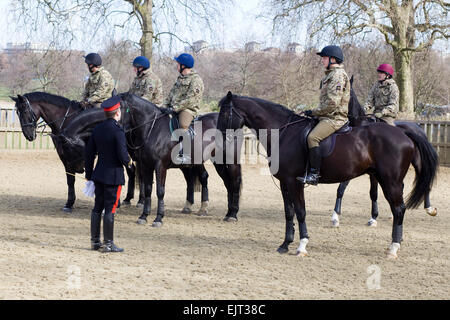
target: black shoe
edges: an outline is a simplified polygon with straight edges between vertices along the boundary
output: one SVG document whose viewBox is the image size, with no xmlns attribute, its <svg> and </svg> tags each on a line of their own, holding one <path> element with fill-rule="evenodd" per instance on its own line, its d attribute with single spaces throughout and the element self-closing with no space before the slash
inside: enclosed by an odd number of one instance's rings
<svg viewBox="0 0 450 320">
<path fill-rule="evenodd" d="M 320 175 L 317 173 L 312 173 L 312 172 L 308 174 L 306 178 L 304 178 L 304 183 L 307 184 L 313 185 L 317 185 L 319 182 Z"/>
<path fill-rule="evenodd" d="M 91 250 L 95 250 L 94 251 L 98 250 L 102 247 L 102 243 L 98 241 L 99 242 L 92 242 L 91 240 Z"/>
<path fill-rule="evenodd" d="M 125 250 L 122 248 L 120 248 L 115 245 L 112 241 L 106 243 L 101 247 L 100 251 L 103 253 L 118 252 L 122 252 Z"/>
</svg>

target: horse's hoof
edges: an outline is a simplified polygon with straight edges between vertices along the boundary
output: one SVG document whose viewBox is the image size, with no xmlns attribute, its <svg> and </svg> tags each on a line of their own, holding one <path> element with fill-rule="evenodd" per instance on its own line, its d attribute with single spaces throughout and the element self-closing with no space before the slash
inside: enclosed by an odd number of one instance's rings
<svg viewBox="0 0 450 320">
<path fill-rule="evenodd" d="M 68 213 L 72 213 L 72 211 L 73 211 L 71 207 L 67 207 L 65 205 L 62 209 L 63 212 Z"/>
<path fill-rule="evenodd" d="M 152 227 L 158 228 L 162 227 L 163 223 L 162 225 L 162 222 L 153 222 Z"/>
<path fill-rule="evenodd" d="M 200 210 L 195 214 L 198 216 L 208 216 L 208 210 Z"/>
<path fill-rule="evenodd" d="M 377 227 L 377 220 L 373 219 L 370 219 L 367 224 L 367 226 L 372 227 Z"/>
<path fill-rule="evenodd" d="M 331 223 L 332 223 L 332 227 L 337 228 L 338 228 L 340 224 L 338 220 L 332 220 Z"/>
<path fill-rule="evenodd" d="M 278 253 L 283 254 L 287 253 L 289 251 L 288 248 L 281 247 L 280 246 L 277 250 Z"/>
<path fill-rule="evenodd" d="M 301 257 L 305 257 L 307 256 L 307 252 L 305 251 L 301 251 L 297 250 L 296 255 L 297 256 Z"/>
<path fill-rule="evenodd" d="M 390 260 L 394 260 L 398 259 L 398 258 L 397 254 L 394 254 L 390 252 L 389 251 L 386 255 L 386 259 Z"/>
<path fill-rule="evenodd" d="M 238 220 L 237 218 L 233 217 L 226 216 L 223 220 L 223 221 L 228 222 L 237 222 Z"/>
<path fill-rule="evenodd" d="M 181 212 L 183 214 L 191 214 L 192 212 L 193 211 L 189 208 L 186 207 L 182 209 Z"/>
<path fill-rule="evenodd" d="M 137 208 L 141 208 L 145 205 L 141 202 L 138 202 L 136 205 Z"/>
<path fill-rule="evenodd" d="M 143 225 L 147 223 L 147 220 L 145 219 L 140 218 L 137 220 L 137 224 Z"/>
<path fill-rule="evenodd" d="M 130 200 L 125 199 L 122 203 L 122 205 L 126 206 L 130 206 L 131 204 Z"/>
<path fill-rule="evenodd" d="M 431 216 L 436 216 L 437 214 L 437 208 L 431 207 L 429 207 L 425 209 L 426 213 Z"/>
</svg>

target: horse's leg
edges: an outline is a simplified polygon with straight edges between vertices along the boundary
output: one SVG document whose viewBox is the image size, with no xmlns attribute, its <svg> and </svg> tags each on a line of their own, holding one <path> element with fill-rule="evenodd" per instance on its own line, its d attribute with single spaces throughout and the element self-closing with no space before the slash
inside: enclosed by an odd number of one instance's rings
<svg viewBox="0 0 450 320">
<path fill-rule="evenodd" d="M 181 172 L 182 171 L 187 184 L 186 195 L 186 201 L 184 207 L 181 211 L 181 213 L 185 214 L 189 214 L 193 211 L 192 210 L 191 208 L 194 202 L 194 178 L 192 173 L 194 170 L 190 167 L 184 167 L 186 168 L 181 168 Z"/>
<path fill-rule="evenodd" d="M 231 219 L 230 212 L 231 203 L 232 197 L 232 193 L 230 190 L 230 179 L 228 176 L 225 165 L 213 163 L 217 173 L 218 173 L 222 180 L 223 180 L 225 188 L 227 189 L 227 206 L 228 210 L 226 215 L 223 220 L 227 222 L 234 221 L 238 220 L 236 219 Z"/>
<path fill-rule="evenodd" d="M 162 220 L 164 216 L 164 210 L 165 210 L 164 206 L 165 184 L 167 170 L 168 169 L 163 166 L 160 162 L 156 168 L 156 175 L 157 193 L 158 203 L 157 210 L 157 214 L 155 219 L 152 225 L 154 227 L 161 227 L 162 225 Z"/>
<path fill-rule="evenodd" d="M 297 250 L 297 256 L 306 256 L 307 254 L 306 246 L 309 241 L 309 237 L 307 231 L 306 220 L 305 222 L 306 215 L 304 193 L 304 185 L 299 182 L 294 178 L 287 181 L 288 192 L 292 199 L 294 208 L 299 226 L 300 240 L 300 244 Z"/>
<path fill-rule="evenodd" d="M 386 199 L 389 203 L 393 216 L 392 242 L 386 252 L 388 259 L 397 259 L 397 252 L 400 247 L 400 244 L 402 240 L 403 230 L 403 220 L 406 209 L 403 199 L 403 186 L 404 186 L 402 182 L 395 182 L 389 181 L 389 183 L 383 183 L 382 188 Z"/>
<path fill-rule="evenodd" d="M 144 179 L 140 179 L 143 180 L 144 190 L 143 189 L 144 194 L 143 209 L 143 211 L 140 217 L 138 218 L 137 223 L 140 224 L 146 224 L 147 222 L 147 216 L 150 214 L 151 210 L 151 198 L 153 182 L 153 169 L 150 169 L 146 175 L 142 175 Z"/>
<path fill-rule="evenodd" d="M 345 191 L 350 181 L 349 179 L 348 181 L 342 182 L 340 183 L 338 188 L 337 193 L 334 211 L 331 217 L 332 226 L 334 227 L 338 227 L 340 222 L 339 221 L 339 216 L 341 215 L 341 211 L 342 199 Z"/>
<path fill-rule="evenodd" d="M 65 212 L 70 213 L 72 212 L 73 205 L 75 201 L 76 198 L 74 185 L 75 183 L 75 171 L 66 168 L 66 176 L 68 188 L 68 197 L 67 201 L 62 210 Z"/>
<path fill-rule="evenodd" d="M 209 200 L 208 187 L 208 177 L 209 177 L 208 173 L 205 168 L 204 165 L 202 165 L 198 167 L 196 171 L 199 176 L 198 177 L 202 187 L 201 192 L 201 206 L 198 212 L 197 211 L 197 215 L 202 216 L 206 216 L 208 213 L 208 204 Z"/>
<path fill-rule="evenodd" d="M 136 207 L 143 207 L 145 201 L 146 195 L 146 191 L 144 191 L 148 188 L 145 184 L 145 180 L 141 174 L 141 170 L 142 170 L 140 166 L 141 166 L 139 162 L 136 162 L 136 172 L 139 178 L 139 197 Z M 153 182 L 153 178 L 152 176 L 152 180 Z M 150 189 L 152 188 L 151 186 Z"/>
<path fill-rule="evenodd" d="M 126 166 L 126 170 L 129 180 L 128 178 L 127 193 L 126 198 L 122 201 L 123 205 L 130 205 L 130 200 L 134 198 L 135 186 L 135 168 L 134 164 L 133 164 L 131 169 L 127 167 Z"/>
<path fill-rule="evenodd" d="M 230 222 L 235 222 L 238 220 L 237 215 L 239 208 L 240 193 L 241 189 L 242 181 L 241 166 L 236 164 L 230 165 L 218 164 L 214 164 L 216 170 L 219 175 L 222 179 L 227 190 L 228 206 L 228 210 L 226 215 L 223 221 Z"/>
<path fill-rule="evenodd" d="M 430 215 L 431 216 L 436 216 L 437 214 L 437 209 L 436 207 L 432 207 L 430 200 L 430 198 L 429 191 L 425 193 L 424 198 L 424 206 L 426 213 Z"/>
<path fill-rule="evenodd" d="M 377 225 L 377 218 L 379 213 L 378 210 L 377 200 L 378 196 L 378 182 L 376 178 L 372 173 L 370 176 L 370 185 L 371 183 L 370 190 L 370 196 L 372 204 L 371 214 L 371 218 L 368 223 L 367 225 L 370 227 L 376 227 Z"/>
<path fill-rule="evenodd" d="M 286 185 L 284 183 L 280 183 L 281 186 L 281 190 L 283 198 L 285 214 L 286 225 L 285 234 L 285 240 L 277 250 L 280 253 L 288 253 L 288 246 L 293 242 L 294 238 L 295 231 L 293 217 L 294 219 L 294 210 L 292 202 L 287 191 Z"/>
</svg>

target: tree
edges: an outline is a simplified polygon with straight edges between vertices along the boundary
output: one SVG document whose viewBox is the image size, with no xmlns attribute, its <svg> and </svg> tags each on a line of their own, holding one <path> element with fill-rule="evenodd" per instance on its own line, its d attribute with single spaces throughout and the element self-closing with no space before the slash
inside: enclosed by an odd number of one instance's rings
<svg viewBox="0 0 450 320">
<path fill-rule="evenodd" d="M 299 22 L 303 17 L 310 22 L 309 30 L 311 37 L 331 34 L 336 38 L 364 36 L 371 30 L 375 30 L 381 34 L 388 45 L 392 48 L 396 72 L 396 79 L 400 92 L 400 110 L 412 114 L 414 105 L 413 92 L 413 82 L 411 70 L 412 59 L 416 53 L 431 47 L 438 40 L 450 38 L 450 30 L 449 15 L 450 3 L 440 0 L 331 0 L 327 1 L 319 0 L 268 0 L 271 10 L 276 10 L 273 19 L 275 28 L 294 22 Z"/>
<path fill-rule="evenodd" d="M 160 41 L 161 37 L 165 35 L 176 38 L 187 44 L 189 40 L 178 34 L 181 29 L 191 30 L 197 25 L 201 25 L 203 30 L 212 30 L 213 21 L 216 17 L 220 17 L 223 8 L 234 0 L 223 1 L 217 0 L 145 0 L 19 0 L 12 2 L 22 26 L 30 32 L 42 32 L 42 25 L 49 27 L 53 35 L 53 41 L 62 44 L 72 41 L 80 34 L 86 37 L 86 41 L 91 41 L 100 29 L 105 33 L 112 32 L 116 28 L 126 29 L 132 34 L 137 28 L 140 32 L 140 39 L 137 44 L 141 51 L 141 55 L 151 58 L 154 41 Z"/>
</svg>

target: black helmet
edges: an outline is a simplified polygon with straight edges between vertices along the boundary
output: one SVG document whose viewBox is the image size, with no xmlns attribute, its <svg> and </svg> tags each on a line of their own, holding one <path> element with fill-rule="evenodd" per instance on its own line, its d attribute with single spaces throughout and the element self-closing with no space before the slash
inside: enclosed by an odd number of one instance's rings
<svg viewBox="0 0 450 320">
<path fill-rule="evenodd" d="M 99 54 L 95 53 L 90 53 L 87 55 L 82 57 L 86 58 L 85 59 L 85 63 L 89 65 L 91 64 L 95 66 L 99 66 L 102 64 L 102 60 Z"/>
<path fill-rule="evenodd" d="M 344 56 L 342 50 L 339 46 L 331 45 L 323 48 L 322 50 L 323 51 L 316 53 L 322 57 L 325 56 L 330 57 L 334 57 L 338 63 L 342 63 L 344 60 Z"/>
</svg>

